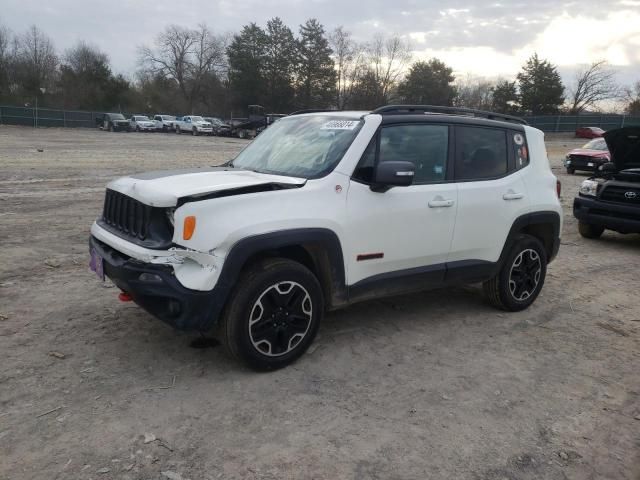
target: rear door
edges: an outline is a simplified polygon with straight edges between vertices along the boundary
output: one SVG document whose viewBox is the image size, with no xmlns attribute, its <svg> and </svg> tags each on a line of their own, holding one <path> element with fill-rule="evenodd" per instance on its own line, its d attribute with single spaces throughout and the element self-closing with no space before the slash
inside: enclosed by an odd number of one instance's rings
<svg viewBox="0 0 640 480">
<path fill-rule="evenodd" d="M 458 211 L 451 249 L 448 259 L 449 267 L 457 266 L 452 262 L 473 261 L 497 262 L 510 229 L 516 218 L 528 212 L 529 208 L 529 197 L 523 177 L 527 170 L 528 158 L 524 133 L 507 129 L 471 126 L 455 126 L 455 146 L 454 177 L 458 187 Z"/>
<path fill-rule="evenodd" d="M 390 278 L 416 274 L 436 283 L 444 278 L 444 269 L 452 238 L 457 206 L 456 185 L 448 180 L 447 169 L 450 147 L 450 126 L 442 124 L 413 124 L 383 126 L 369 145 L 353 175 L 349 188 L 347 205 L 348 219 L 346 230 L 348 242 L 346 256 L 348 284 L 352 285 L 363 280 L 380 275 L 391 274 Z M 394 161 L 412 161 L 415 166 L 414 183 L 407 187 L 394 187 L 384 192 L 371 191 L 372 175 L 377 162 Z"/>
</svg>

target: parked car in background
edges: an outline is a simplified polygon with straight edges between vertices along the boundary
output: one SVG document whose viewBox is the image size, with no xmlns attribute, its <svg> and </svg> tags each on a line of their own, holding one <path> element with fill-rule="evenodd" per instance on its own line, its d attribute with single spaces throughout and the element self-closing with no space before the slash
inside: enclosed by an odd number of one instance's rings
<svg viewBox="0 0 640 480">
<path fill-rule="evenodd" d="M 176 121 L 176 133 L 191 133 L 195 136 L 202 134 L 211 135 L 213 132 L 213 127 L 211 123 L 206 121 L 203 117 L 199 116 L 190 115 L 186 116 L 180 117 Z"/>
<path fill-rule="evenodd" d="M 175 125 L 176 117 L 169 115 L 155 115 L 154 120 L 155 130 L 160 131 L 167 132 L 175 130 Z"/>
<path fill-rule="evenodd" d="M 571 150 L 566 156 L 564 163 L 568 174 L 573 174 L 576 170 L 585 171 L 596 171 L 602 165 L 610 161 L 610 154 L 606 142 L 604 138 L 595 138 L 586 143 L 583 147 Z"/>
<path fill-rule="evenodd" d="M 129 127 L 129 121 L 125 118 L 123 114 L 119 113 L 105 113 L 102 122 L 102 129 L 107 130 L 112 132 L 117 131 L 128 131 Z"/>
<path fill-rule="evenodd" d="M 220 118 L 214 117 L 204 117 L 205 120 L 212 124 L 213 134 L 217 136 L 231 136 L 232 127 L 224 122 Z"/>
<path fill-rule="evenodd" d="M 640 127 L 626 127 L 608 131 L 604 137 L 611 156 L 611 162 L 605 164 L 590 178 L 583 181 L 573 205 L 573 214 L 579 221 L 579 233 L 586 238 L 597 238 L 607 229 L 623 233 L 640 233 Z"/>
<path fill-rule="evenodd" d="M 129 121 L 129 129 L 134 130 L 138 132 L 143 131 L 155 131 L 156 127 L 154 121 L 150 120 L 148 116 L 142 115 L 133 115 Z"/>
<path fill-rule="evenodd" d="M 598 127 L 581 127 L 576 129 L 575 136 L 579 138 L 585 138 L 590 139 L 602 137 L 605 132 L 604 130 Z"/>
</svg>

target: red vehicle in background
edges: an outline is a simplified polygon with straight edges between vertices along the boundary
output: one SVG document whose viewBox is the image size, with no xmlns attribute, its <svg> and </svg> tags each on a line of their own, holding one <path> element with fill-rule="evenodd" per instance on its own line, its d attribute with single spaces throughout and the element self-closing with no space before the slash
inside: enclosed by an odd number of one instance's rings
<svg viewBox="0 0 640 480">
<path fill-rule="evenodd" d="M 598 127 L 581 127 L 576 129 L 575 136 L 579 138 L 585 138 L 590 139 L 602 137 L 605 132 L 604 130 Z"/>
<path fill-rule="evenodd" d="M 596 172 L 601 165 L 610 161 L 611 156 L 604 138 L 595 138 L 588 142 L 581 148 L 571 150 L 566 156 L 564 163 L 568 174 L 573 174 L 576 170 Z"/>
</svg>

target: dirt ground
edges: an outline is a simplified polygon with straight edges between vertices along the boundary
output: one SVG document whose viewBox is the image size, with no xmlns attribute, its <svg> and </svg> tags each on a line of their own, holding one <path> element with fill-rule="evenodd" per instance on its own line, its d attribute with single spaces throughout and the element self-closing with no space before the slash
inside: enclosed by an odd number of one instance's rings
<svg viewBox="0 0 640 480">
<path fill-rule="evenodd" d="M 572 199 L 584 175 L 566 176 L 560 164 L 565 151 L 582 143 L 568 137 L 548 137 L 548 148 L 554 171 L 562 181 L 565 222 L 560 256 L 550 266 L 543 293 L 530 309 L 519 313 L 501 313 L 486 305 L 477 286 L 429 292 L 363 303 L 328 315 L 311 350 L 292 366 L 269 374 L 253 374 L 225 356 L 221 348 L 192 349 L 194 336 L 175 332 L 134 305 L 117 301 L 117 289 L 101 285 L 87 267 L 89 226 L 100 211 L 106 181 L 136 171 L 222 163 L 246 144 L 240 140 L 156 134 L 113 134 L 91 130 L 31 129 L 0 126 L 0 479 L 519 479 L 640 479 L 640 321 L 639 280 L 640 236 L 606 232 L 599 241 L 581 239 L 571 212 Z"/>
</svg>

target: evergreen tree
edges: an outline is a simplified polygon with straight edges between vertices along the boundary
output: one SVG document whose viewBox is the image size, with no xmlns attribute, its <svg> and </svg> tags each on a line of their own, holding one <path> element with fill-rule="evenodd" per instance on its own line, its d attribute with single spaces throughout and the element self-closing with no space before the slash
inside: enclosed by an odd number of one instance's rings
<svg viewBox="0 0 640 480">
<path fill-rule="evenodd" d="M 431 58 L 428 62 L 418 61 L 411 66 L 408 74 L 404 81 L 399 85 L 398 92 L 405 103 L 412 104 L 425 104 L 451 106 L 456 94 L 456 90 L 453 84 L 455 78 L 453 74 L 453 70 L 443 62 L 435 58 Z"/>
<path fill-rule="evenodd" d="M 536 53 L 528 59 L 522 70 L 517 76 L 520 93 L 520 103 L 524 111 L 535 115 L 544 114 L 554 114 L 558 112 L 560 107 L 564 102 L 564 87 L 562 83 L 556 67 L 546 60 L 541 60 Z"/>
<path fill-rule="evenodd" d="M 265 98 L 265 86 L 264 71 L 266 47 L 266 34 L 258 25 L 252 23 L 243 27 L 242 31 L 234 36 L 232 41 L 227 50 L 229 69 L 229 81 L 235 106 L 244 109 L 250 104 L 260 104 Z"/>
<path fill-rule="evenodd" d="M 267 22 L 264 58 L 263 64 L 264 68 L 263 74 L 265 82 L 264 88 L 266 95 L 263 105 L 268 112 L 279 113 L 287 113 L 292 112 L 294 92 L 293 78 L 297 59 L 297 45 L 293 33 L 289 27 L 285 25 L 280 18 L 276 17 Z"/>
<path fill-rule="evenodd" d="M 297 107 L 302 109 L 309 108 L 327 108 L 333 104 L 336 82 L 336 74 L 332 57 L 332 51 L 327 40 L 323 26 L 315 19 L 309 19 L 300 28 L 300 37 L 298 41 L 299 49 L 299 63 L 297 79 Z"/>
<path fill-rule="evenodd" d="M 517 113 L 518 109 L 518 97 L 516 85 L 516 81 L 512 82 L 505 80 L 500 82 L 493 88 L 492 111 L 499 112 L 497 113 L 511 114 Z"/>
</svg>

